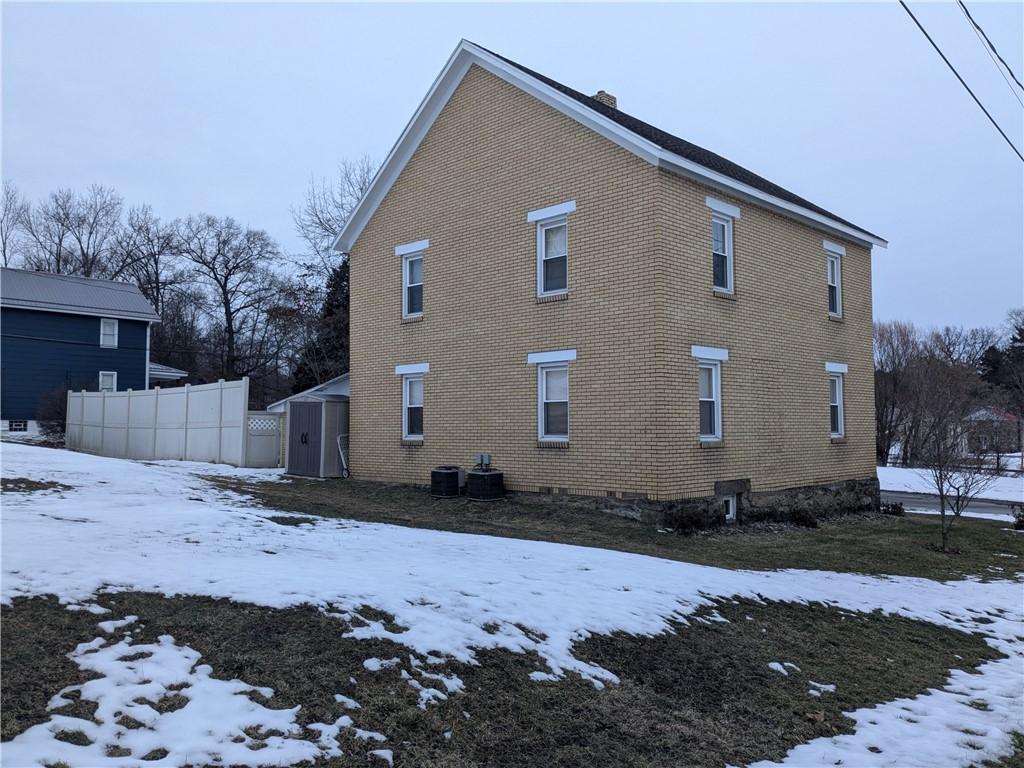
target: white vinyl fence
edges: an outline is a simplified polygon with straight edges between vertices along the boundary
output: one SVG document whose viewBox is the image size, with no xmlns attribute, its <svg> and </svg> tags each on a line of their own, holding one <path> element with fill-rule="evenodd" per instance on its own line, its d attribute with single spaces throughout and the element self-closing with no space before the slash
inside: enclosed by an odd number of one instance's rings
<svg viewBox="0 0 1024 768">
<path fill-rule="evenodd" d="M 275 415 L 248 411 L 248 377 L 237 381 L 151 390 L 115 392 L 68 392 L 65 446 L 71 449 L 105 456 L 136 459 L 170 459 L 224 463 L 236 466 L 279 466 L 281 454 L 264 448 L 273 425 L 262 417 Z M 255 416 L 258 429 L 255 442 L 249 440 L 249 428 Z M 251 460 L 249 454 L 249 445 L 255 446 Z M 279 443 L 279 430 L 274 438 Z"/>
</svg>

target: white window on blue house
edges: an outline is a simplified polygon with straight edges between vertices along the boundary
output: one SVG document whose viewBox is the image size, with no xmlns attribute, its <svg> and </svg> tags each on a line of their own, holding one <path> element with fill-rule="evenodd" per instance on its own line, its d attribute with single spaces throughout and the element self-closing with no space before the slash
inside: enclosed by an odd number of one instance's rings
<svg viewBox="0 0 1024 768">
<path fill-rule="evenodd" d="M 102 318 L 100 322 L 100 346 L 107 348 L 118 348 L 118 319 Z"/>
<path fill-rule="evenodd" d="M 99 392 L 117 392 L 117 372 L 101 371 L 99 374 Z"/>
</svg>

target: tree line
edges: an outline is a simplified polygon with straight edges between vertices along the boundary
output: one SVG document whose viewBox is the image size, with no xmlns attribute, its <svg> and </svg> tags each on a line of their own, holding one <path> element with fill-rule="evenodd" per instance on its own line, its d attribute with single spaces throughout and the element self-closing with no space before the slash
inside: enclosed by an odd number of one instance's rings
<svg viewBox="0 0 1024 768">
<path fill-rule="evenodd" d="M 876 416 L 876 458 L 880 465 L 926 466 L 934 461 L 934 452 L 949 444 L 959 450 L 961 457 L 982 452 L 1001 464 L 1001 454 L 1020 452 L 1024 422 L 1024 309 L 1010 310 L 1003 328 L 949 328 L 926 330 L 901 320 L 874 324 Z"/>
<path fill-rule="evenodd" d="M 260 407 L 348 371 L 348 264 L 330 246 L 377 170 L 369 159 L 341 162 L 336 178 L 311 180 L 302 204 L 291 211 L 295 228 L 305 247 L 301 253 L 285 253 L 266 230 L 245 226 L 230 216 L 199 213 L 163 220 L 146 204 L 128 206 L 115 189 L 95 184 L 84 190 L 58 189 L 39 201 L 28 201 L 11 182 L 5 179 L 0 204 L 0 257 L 4 266 L 135 283 L 162 319 L 151 328 L 151 360 L 188 371 L 193 383 L 250 376 L 251 407 Z"/>
</svg>

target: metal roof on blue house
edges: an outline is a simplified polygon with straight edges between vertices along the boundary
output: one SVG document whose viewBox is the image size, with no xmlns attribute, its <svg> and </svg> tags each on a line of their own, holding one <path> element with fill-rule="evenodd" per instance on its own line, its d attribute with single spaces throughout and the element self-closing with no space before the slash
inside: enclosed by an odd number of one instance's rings
<svg viewBox="0 0 1024 768">
<path fill-rule="evenodd" d="M 160 322 L 160 317 L 136 285 L 130 283 L 9 268 L 0 268 L 0 306 L 12 308 L 155 322 Z"/>
</svg>

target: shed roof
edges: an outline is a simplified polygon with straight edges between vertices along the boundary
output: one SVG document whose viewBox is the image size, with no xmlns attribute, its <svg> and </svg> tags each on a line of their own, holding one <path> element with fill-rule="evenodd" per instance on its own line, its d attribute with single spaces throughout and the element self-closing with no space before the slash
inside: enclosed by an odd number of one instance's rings
<svg viewBox="0 0 1024 768">
<path fill-rule="evenodd" d="M 136 285 L 123 282 L 9 268 L 0 268 L 0 306 L 32 310 L 156 322 L 160 322 L 160 317 Z"/>
</svg>

